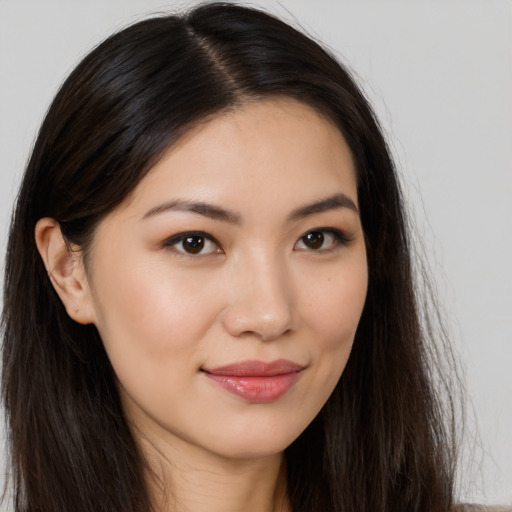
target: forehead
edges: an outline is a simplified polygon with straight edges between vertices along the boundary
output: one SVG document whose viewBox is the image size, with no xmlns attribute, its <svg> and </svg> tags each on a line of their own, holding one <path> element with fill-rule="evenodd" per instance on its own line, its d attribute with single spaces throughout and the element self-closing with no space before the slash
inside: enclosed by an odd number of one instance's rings
<svg viewBox="0 0 512 512">
<path fill-rule="evenodd" d="M 139 208 L 149 208 L 156 203 L 167 201 L 174 197 L 220 203 L 229 203 L 233 208 L 242 209 L 258 200 L 261 208 L 277 210 L 279 205 L 289 209 L 315 199 L 330 195 L 337 191 L 350 195 L 357 205 L 355 168 L 351 152 L 339 129 L 328 119 L 309 106 L 292 99 L 280 98 L 271 100 L 248 102 L 233 110 L 221 113 L 192 128 L 167 150 L 134 191 L 133 197 Z"/>
</svg>

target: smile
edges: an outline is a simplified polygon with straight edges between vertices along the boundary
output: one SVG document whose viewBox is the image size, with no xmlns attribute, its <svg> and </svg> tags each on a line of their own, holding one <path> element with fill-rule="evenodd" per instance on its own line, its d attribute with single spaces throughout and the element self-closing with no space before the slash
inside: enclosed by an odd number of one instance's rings
<svg viewBox="0 0 512 512">
<path fill-rule="evenodd" d="M 277 400 L 287 392 L 298 379 L 305 366 L 286 360 L 277 360 L 272 362 L 254 361 L 245 361 L 211 369 L 202 370 L 208 378 L 226 390 L 253 403 L 267 403 Z"/>
</svg>

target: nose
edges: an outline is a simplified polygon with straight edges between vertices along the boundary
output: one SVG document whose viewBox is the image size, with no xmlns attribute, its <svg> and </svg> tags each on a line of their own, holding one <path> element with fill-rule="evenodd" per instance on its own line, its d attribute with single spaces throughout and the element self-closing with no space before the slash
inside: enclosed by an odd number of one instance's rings
<svg viewBox="0 0 512 512">
<path fill-rule="evenodd" d="M 239 261 L 235 268 L 231 269 L 228 281 L 230 301 L 223 315 L 223 323 L 226 330 L 234 337 L 253 336 L 257 337 L 264 341 L 274 340 L 296 329 L 297 319 L 297 313 L 294 306 L 294 295 L 293 287 L 284 263 L 280 264 L 275 258 L 261 256 L 257 258 L 253 258 L 252 262 L 244 261 Z"/>
</svg>

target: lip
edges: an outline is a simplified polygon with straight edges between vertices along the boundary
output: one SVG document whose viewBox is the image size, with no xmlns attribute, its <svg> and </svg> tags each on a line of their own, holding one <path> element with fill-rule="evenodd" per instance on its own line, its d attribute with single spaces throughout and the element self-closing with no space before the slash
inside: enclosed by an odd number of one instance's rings
<svg viewBox="0 0 512 512">
<path fill-rule="evenodd" d="M 203 369 L 204 374 L 215 383 L 219 385 L 224 389 L 253 403 L 268 403 L 276 400 L 285 394 L 299 378 L 304 366 L 288 360 L 281 359 L 269 362 L 254 360 L 242 361 L 210 369 Z"/>
</svg>

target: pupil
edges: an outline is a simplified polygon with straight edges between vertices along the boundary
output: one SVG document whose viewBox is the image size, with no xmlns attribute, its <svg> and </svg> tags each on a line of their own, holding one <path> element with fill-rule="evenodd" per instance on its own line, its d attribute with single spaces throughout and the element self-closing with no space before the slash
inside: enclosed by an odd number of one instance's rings
<svg viewBox="0 0 512 512">
<path fill-rule="evenodd" d="M 315 231 L 308 233 L 304 238 L 304 243 L 309 247 L 313 249 L 317 249 L 321 247 L 323 244 L 324 240 L 324 236 L 322 232 L 316 231 Z"/>
<path fill-rule="evenodd" d="M 187 237 L 183 242 L 183 246 L 186 252 L 194 254 L 198 253 L 203 249 L 204 245 L 204 238 L 197 236 L 193 236 L 191 237 Z"/>
</svg>

